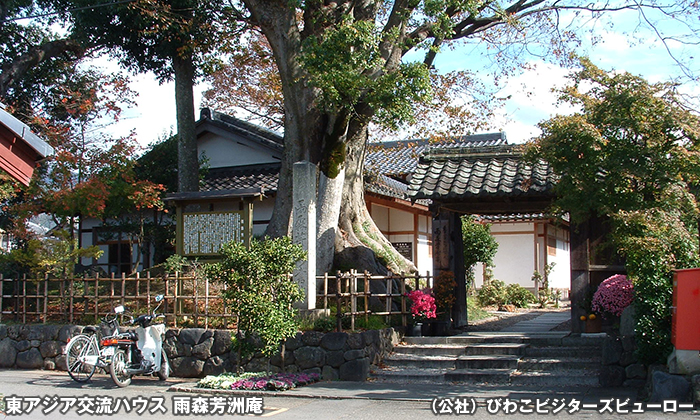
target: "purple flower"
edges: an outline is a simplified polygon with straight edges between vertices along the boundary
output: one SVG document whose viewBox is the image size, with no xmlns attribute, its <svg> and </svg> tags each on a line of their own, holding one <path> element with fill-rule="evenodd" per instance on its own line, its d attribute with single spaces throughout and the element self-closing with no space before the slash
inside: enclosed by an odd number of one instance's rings
<svg viewBox="0 0 700 420">
<path fill-rule="evenodd" d="M 602 313 L 609 313 L 615 316 L 620 316 L 625 308 L 632 303 L 634 296 L 634 289 L 632 284 L 627 278 L 627 276 L 618 274 L 610 277 L 606 279 L 600 284 L 593 297 L 592 304 L 592 309 L 597 312 Z"/>
</svg>

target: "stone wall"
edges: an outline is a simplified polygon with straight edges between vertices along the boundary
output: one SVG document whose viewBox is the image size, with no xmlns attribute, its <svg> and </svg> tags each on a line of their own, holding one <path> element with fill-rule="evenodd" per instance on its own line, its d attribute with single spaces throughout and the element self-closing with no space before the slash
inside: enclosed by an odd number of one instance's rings
<svg viewBox="0 0 700 420">
<path fill-rule="evenodd" d="M 391 328 L 381 330 L 373 330 L 360 333 L 322 333 L 314 331 L 299 333 L 286 341 L 284 359 L 285 370 L 289 372 L 319 373 L 325 380 L 363 381 L 367 378 L 371 365 L 378 365 L 393 349 L 401 337 Z M 66 370 L 64 351 L 68 339 L 81 331 L 83 327 L 72 325 L 0 325 L 0 367 L 7 368 Z M 237 355 L 231 348 L 231 330 L 171 329 L 166 332 L 164 348 L 169 359 L 173 376 L 184 377 L 199 377 L 235 370 Z M 261 371 L 265 370 L 280 371 L 283 362 L 281 354 L 274 357 L 269 361 L 258 354 L 243 360 L 246 371 Z"/>
<path fill-rule="evenodd" d="M 647 381 L 648 372 L 648 368 L 637 361 L 635 354 L 636 347 L 634 333 L 634 308 L 631 306 L 624 310 L 620 320 L 620 326 L 619 331 L 615 331 L 608 334 L 603 343 L 602 354 L 602 367 L 600 373 L 600 385 L 606 387 L 614 387 L 621 386 L 639 388 L 644 387 Z"/>
</svg>

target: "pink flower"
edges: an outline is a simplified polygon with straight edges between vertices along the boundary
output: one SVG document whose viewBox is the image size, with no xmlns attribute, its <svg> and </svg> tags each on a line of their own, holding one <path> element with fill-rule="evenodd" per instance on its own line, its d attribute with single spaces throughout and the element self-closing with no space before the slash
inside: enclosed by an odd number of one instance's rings
<svg viewBox="0 0 700 420">
<path fill-rule="evenodd" d="M 634 296 L 633 284 L 627 278 L 627 276 L 618 274 L 610 277 L 606 279 L 600 284 L 593 297 L 592 304 L 592 309 L 597 312 L 602 313 L 609 313 L 615 316 L 620 316 L 623 310 L 632 303 Z"/>
<path fill-rule="evenodd" d="M 414 319 L 419 319 L 424 318 L 428 319 L 432 318 L 436 318 L 436 306 L 434 297 L 432 295 L 432 290 L 428 288 L 421 290 L 414 290 L 406 295 L 412 300 L 411 312 Z"/>
</svg>

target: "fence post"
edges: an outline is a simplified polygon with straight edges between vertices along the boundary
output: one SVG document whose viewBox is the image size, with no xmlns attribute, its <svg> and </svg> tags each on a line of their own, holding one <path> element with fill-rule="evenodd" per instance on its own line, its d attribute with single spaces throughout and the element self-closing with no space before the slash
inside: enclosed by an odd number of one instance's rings
<svg viewBox="0 0 700 420">
<path fill-rule="evenodd" d="M 192 279 L 193 285 L 193 289 L 194 311 L 194 317 L 195 327 L 198 327 L 198 300 L 197 281 L 197 277 L 195 274 Z"/>
<path fill-rule="evenodd" d="M 354 269 L 351 271 L 350 284 L 350 288 L 351 310 L 351 331 L 355 331 L 355 318 L 357 311 L 357 273 Z"/>
<path fill-rule="evenodd" d="M 125 287 L 126 282 L 125 278 L 125 274 L 123 271 L 121 274 L 121 305 L 125 305 L 125 296 L 126 292 Z"/>
<path fill-rule="evenodd" d="M 179 283 L 178 276 L 179 278 L 179 274 L 176 270 L 175 275 L 175 284 L 173 292 L 174 302 L 174 307 L 173 311 L 175 319 L 175 327 L 177 327 L 177 315 L 179 307 L 178 300 L 178 287 Z M 167 286 L 167 281 L 166 284 Z"/>
<path fill-rule="evenodd" d="M 324 274 L 323 286 L 324 296 L 324 307 L 323 305 L 324 310 L 328 309 L 328 274 L 326 271 Z"/>
<path fill-rule="evenodd" d="M 401 280 L 401 305 L 402 321 L 402 325 L 405 326 L 407 325 L 406 308 L 406 278 L 402 277 Z"/>
<path fill-rule="evenodd" d="M 342 288 L 341 279 L 341 272 L 337 270 L 336 279 L 336 313 L 337 311 L 336 318 L 336 328 L 337 332 L 342 332 L 342 328 L 341 297 L 341 286 Z"/>
<path fill-rule="evenodd" d="M 209 305 L 209 281 L 208 277 L 205 277 L 205 305 L 204 309 L 205 313 L 205 329 L 208 329 L 209 313 L 208 309 Z"/>
<path fill-rule="evenodd" d="M 94 309 L 95 313 L 95 317 L 94 322 L 97 323 L 99 319 L 99 273 L 96 272 L 95 275 L 95 287 L 94 285 L 95 291 L 94 289 L 95 295 L 95 301 L 94 299 L 95 305 Z"/>
<path fill-rule="evenodd" d="M 44 294 L 43 315 L 43 322 L 45 325 L 47 321 L 48 311 L 48 281 L 49 283 L 48 273 L 45 274 L 44 283 Z"/>
<path fill-rule="evenodd" d="M 4 309 L 3 303 L 4 291 L 5 281 L 4 276 L 1 272 L 0 275 L 0 322 L 2 322 L 2 316 Z"/>
<path fill-rule="evenodd" d="M 23 309 L 22 314 L 23 312 L 23 323 L 26 324 L 26 311 L 27 313 L 26 297 L 27 293 L 26 288 L 27 281 L 26 276 L 25 274 L 23 277 L 22 293 Z"/>
<path fill-rule="evenodd" d="M 369 283 L 370 285 L 369 278 L 369 273 L 366 269 L 364 272 L 364 303 L 365 317 L 366 325 L 369 325 L 369 315 L 370 311 L 369 306 L 369 298 L 370 294 Z"/>
<path fill-rule="evenodd" d="M 69 321 L 72 325 L 74 321 L 74 294 L 73 279 L 71 279 L 69 284 Z"/>
</svg>

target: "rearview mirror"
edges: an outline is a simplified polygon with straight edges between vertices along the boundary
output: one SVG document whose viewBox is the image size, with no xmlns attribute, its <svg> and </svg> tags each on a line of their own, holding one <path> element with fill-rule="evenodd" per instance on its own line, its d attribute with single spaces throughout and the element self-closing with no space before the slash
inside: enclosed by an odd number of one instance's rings
<svg viewBox="0 0 700 420">
<path fill-rule="evenodd" d="M 114 308 L 115 313 L 120 314 L 124 312 L 125 310 L 124 306 L 121 305 Z"/>
<path fill-rule="evenodd" d="M 162 301 L 164 299 L 164 295 L 160 294 L 162 295 L 158 295 L 155 297 L 155 301 L 158 302 Z"/>
</svg>

